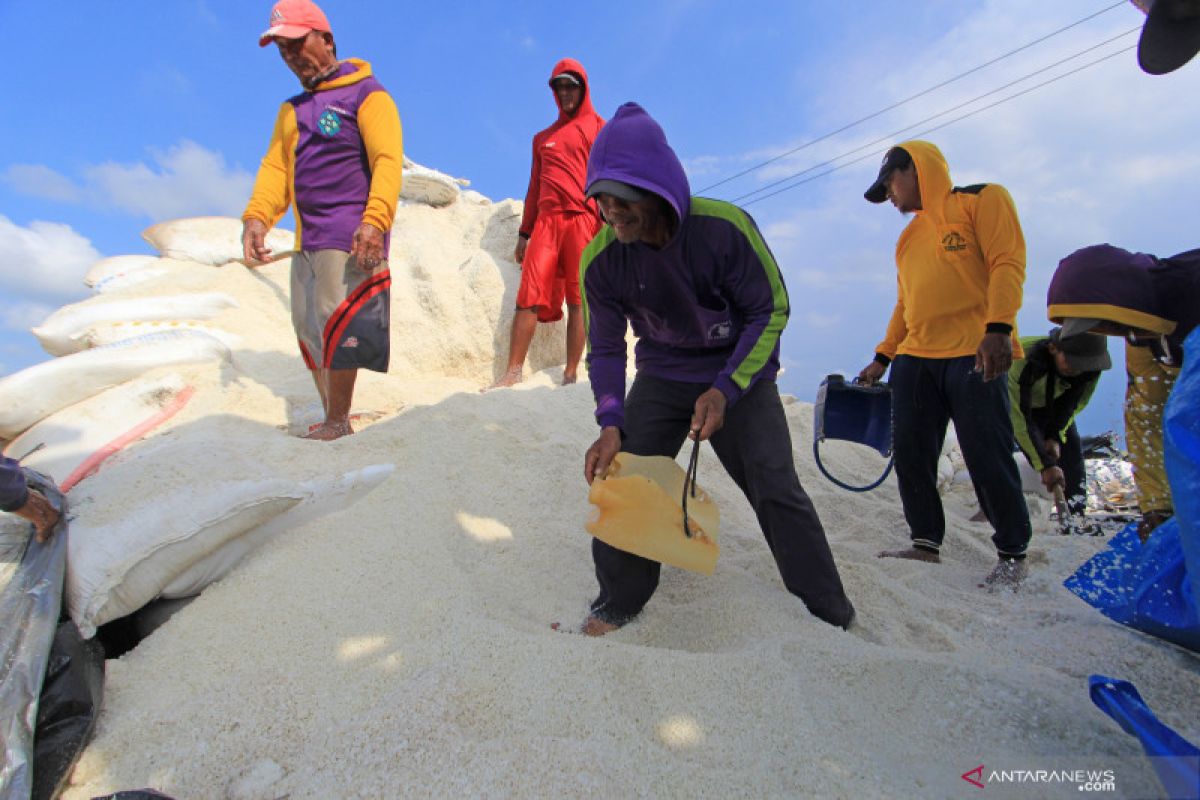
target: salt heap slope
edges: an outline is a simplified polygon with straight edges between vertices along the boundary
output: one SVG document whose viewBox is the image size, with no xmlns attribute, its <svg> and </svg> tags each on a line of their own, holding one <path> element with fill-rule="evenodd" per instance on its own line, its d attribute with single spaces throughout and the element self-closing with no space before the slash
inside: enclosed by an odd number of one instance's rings
<svg viewBox="0 0 1200 800">
<path fill-rule="evenodd" d="M 850 495 L 819 477 L 810 455 L 812 405 L 789 400 L 787 411 L 801 479 L 816 503 L 859 617 L 848 634 L 815 620 L 784 589 L 748 506 L 705 445 L 698 475 L 721 509 L 721 558 L 712 578 L 666 569 L 658 592 L 640 620 L 601 640 L 554 632 L 549 622 L 581 620 L 594 591 L 581 456 L 596 434 L 588 385 L 557 386 L 561 371 L 550 358 L 562 331 L 547 331 L 537 373 L 516 389 L 477 394 L 502 367 L 516 276 L 510 253 L 520 206 L 467 195 L 446 208 L 402 207 L 393 236 L 393 372 L 364 376 L 356 405 L 379 415 L 354 436 L 327 444 L 290 437 L 313 398 L 286 326 L 286 261 L 250 272 L 237 265 L 189 273 L 188 289 L 228 292 L 239 304 L 214 320 L 241 339 L 228 364 L 187 373 L 199 389 L 193 403 L 163 430 L 79 487 L 116 508 L 167 481 L 212 487 L 213 471 L 246 480 L 252 467 L 295 480 L 343 473 L 368 464 L 395 464 L 385 482 L 359 501 L 276 536 L 126 656 L 109 664 L 100 725 L 64 796 L 78 799 L 146 785 L 176 797 L 298 798 L 428 796 L 588 797 L 593 796 L 960 797 L 963 773 L 983 762 L 1013 768 L 1115 768 L 1122 796 L 1151 797 L 1160 791 L 1137 746 L 1087 700 L 1086 676 L 1096 671 L 1133 680 L 1167 723 L 1200 740 L 1200 675 L 1193 656 L 1109 623 L 1067 593 L 1060 580 L 1102 545 L 1096 539 L 1054 535 L 1040 512 L 1028 584 L 1020 594 L 988 595 L 976 586 L 994 559 L 987 526 L 972 523 L 969 490 L 947 496 L 950 530 L 942 566 L 877 560 L 878 550 L 907 540 L 893 478 L 869 495 Z M 822 456 L 840 475 L 867 476 L 880 466 L 876 455 L 833 442 Z M 221 457 L 238 450 L 230 465 L 152 455 L 169 443 L 210 443 Z M 152 290 L 179 293 L 177 280 Z"/>
</svg>

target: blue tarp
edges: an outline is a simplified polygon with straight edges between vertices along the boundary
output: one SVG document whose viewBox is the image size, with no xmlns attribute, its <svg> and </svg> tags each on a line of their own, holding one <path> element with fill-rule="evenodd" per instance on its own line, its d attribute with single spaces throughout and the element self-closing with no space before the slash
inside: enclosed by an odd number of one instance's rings
<svg viewBox="0 0 1200 800">
<path fill-rule="evenodd" d="M 1164 440 L 1166 467 L 1175 507 L 1175 516 L 1155 530 L 1145 544 L 1140 543 L 1133 524 L 1112 538 L 1107 549 L 1088 561 L 1063 583 L 1068 589 L 1113 620 L 1200 652 L 1200 328 L 1185 340 L 1185 365 L 1174 386 L 1164 412 Z"/>
<path fill-rule="evenodd" d="M 1168 796 L 1174 800 L 1197 800 L 1200 796 L 1200 750 L 1160 721 L 1143 700 L 1132 683 L 1092 674 L 1089 679 L 1089 690 L 1092 701 L 1119 724 L 1126 732 L 1138 738 Z"/>
</svg>

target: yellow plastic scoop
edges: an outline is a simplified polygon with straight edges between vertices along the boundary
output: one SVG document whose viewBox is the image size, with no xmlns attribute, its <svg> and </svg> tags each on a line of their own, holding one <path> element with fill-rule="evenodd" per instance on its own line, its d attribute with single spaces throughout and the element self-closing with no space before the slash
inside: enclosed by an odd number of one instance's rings
<svg viewBox="0 0 1200 800">
<path fill-rule="evenodd" d="M 687 522 L 691 537 L 685 535 L 682 503 L 686 474 L 673 459 L 663 456 L 639 456 L 621 451 L 615 456 L 604 476 L 593 481 L 588 499 L 596 508 L 585 525 L 587 532 L 614 547 L 655 561 L 708 575 L 713 573 L 719 553 L 716 537 L 719 530 L 719 511 L 709 495 L 697 487 L 693 496 L 689 493 L 687 501 Z"/>
</svg>

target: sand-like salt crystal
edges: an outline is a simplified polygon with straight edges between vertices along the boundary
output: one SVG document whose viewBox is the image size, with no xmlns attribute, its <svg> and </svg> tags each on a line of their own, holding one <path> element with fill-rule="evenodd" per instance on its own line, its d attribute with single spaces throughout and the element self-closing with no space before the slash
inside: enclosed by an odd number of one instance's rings
<svg viewBox="0 0 1200 800">
<path fill-rule="evenodd" d="M 179 798 L 488 797 L 956 797 L 974 789 L 959 777 L 981 763 L 999 768 L 1112 767 L 1120 797 L 1156 796 L 1160 791 L 1138 745 L 1088 701 L 1086 676 L 1098 672 L 1133 681 L 1163 720 L 1194 741 L 1200 740 L 1200 672 L 1194 655 L 1108 622 L 1061 587 L 1062 579 L 1104 544 L 1100 538 L 1057 536 L 1038 502 L 1028 584 L 1019 594 L 988 594 L 976 586 L 995 560 L 988 526 L 966 521 L 975 510 L 968 487 L 955 487 L 946 498 L 949 527 L 943 565 L 878 560 L 876 552 L 908 541 L 894 478 L 867 495 L 842 492 L 819 475 L 810 455 L 812 405 L 794 400 L 786 406 L 799 472 L 823 519 L 859 622 L 848 634 L 817 621 L 784 589 L 753 515 L 706 445 L 698 478 L 722 509 L 721 558 L 712 578 L 665 568 L 661 586 L 640 620 L 599 641 L 549 630 L 551 621 L 578 623 L 595 591 L 581 456 L 596 434 L 588 384 L 558 387 L 562 326 L 540 333 L 531 376 L 515 389 L 477 394 L 502 365 L 517 272 L 505 258 L 511 250 L 519 204 L 494 204 L 467 192 L 449 208 L 403 207 L 393 239 L 393 374 L 364 375 L 355 404 L 383 414 L 353 437 L 329 444 L 304 442 L 285 434 L 289 413 L 314 399 L 286 326 L 286 262 L 256 271 L 212 267 L 196 291 L 220 287 L 240 302 L 217 321 L 247 343 L 228 366 L 196 370 L 197 400 L 143 451 L 170 440 L 239 441 L 268 474 L 302 479 L 376 463 L 395 463 L 393 476 L 361 502 L 275 539 L 120 660 L 109 662 L 103 715 L 65 796 L 78 799 L 147 785 Z M 126 488 L 100 474 L 80 487 L 94 503 L 188 480 L 202 493 L 214 466 L 175 464 Z M 828 442 L 821 456 L 840 476 L 873 479 L 883 465 L 875 452 Z"/>
</svg>

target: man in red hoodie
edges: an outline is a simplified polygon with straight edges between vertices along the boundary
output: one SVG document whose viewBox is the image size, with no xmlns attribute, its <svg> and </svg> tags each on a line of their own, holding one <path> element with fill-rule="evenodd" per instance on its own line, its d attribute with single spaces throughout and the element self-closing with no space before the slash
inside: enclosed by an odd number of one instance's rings
<svg viewBox="0 0 1200 800">
<path fill-rule="evenodd" d="M 562 384 L 575 383 L 585 338 L 579 286 L 579 268 L 582 251 L 601 227 L 594 203 L 585 198 L 584 189 L 588 157 L 594 140 L 605 121 L 593 110 L 586 72 L 574 59 L 561 59 L 553 69 L 549 83 L 560 113 L 556 122 L 534 137 L 531 175 L 514 256 L 522 271 L 511 332 L 508 363 L 503 376 L 481 391 L 514 385 L 522 380 L 524 361 L 538 322 L 553 322 L 561 319 L 564 296 L 568 305 L 567 328 L 567 353 Z"/>
</svg>

